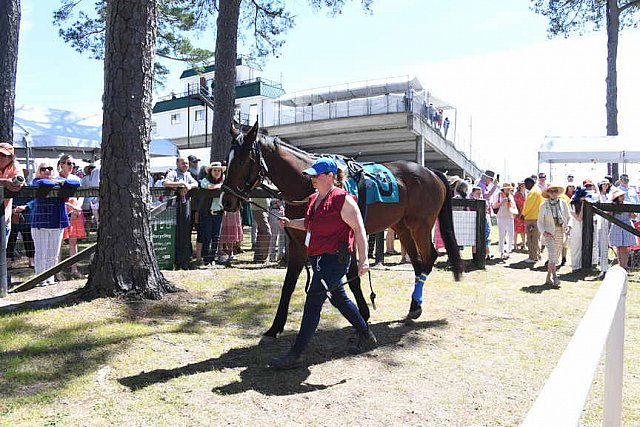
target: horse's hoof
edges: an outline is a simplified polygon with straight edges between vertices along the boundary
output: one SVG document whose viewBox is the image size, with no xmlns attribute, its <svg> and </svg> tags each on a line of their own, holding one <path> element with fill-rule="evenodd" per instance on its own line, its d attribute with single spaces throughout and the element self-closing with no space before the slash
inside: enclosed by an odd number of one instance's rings
<svg viewBox="0 0 640 427">
<path fill-rule="evenodd" d="M 259 345 L 267 345 L 276 342 L 277 338 L 272 336 L 264 335 L 263 334 L 259 342 Z"/>
<path fill-rule="evenodd" d="M 417 303 L 416 301 L 412 299 L 410 308 L 409 312 L 407 316 L 407 320 L 414 320 L 420 317 L 422 313 L 422 311 L 421 304 Z"/>
</svg>

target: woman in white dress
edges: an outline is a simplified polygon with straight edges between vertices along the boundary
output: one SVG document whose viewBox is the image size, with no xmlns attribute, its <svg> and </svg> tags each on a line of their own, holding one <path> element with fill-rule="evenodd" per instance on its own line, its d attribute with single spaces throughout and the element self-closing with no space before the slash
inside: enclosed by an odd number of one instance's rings
<svg viewBox="0 0 640 427">
<path fill-rule="evenodd" d="M 512 184 L 507 182 L 502 184 L 501 188 L 496 200 L 493 204 L 493 208 L 497 210 L 497 221 L 499 232 L 499 239 L 498 248 L 502 259 L 508 259 L 513 248 L 514 236 L 514 216 L 518 213 L 514 198 L 511 193 L 514 188 Z"/>
</svg>

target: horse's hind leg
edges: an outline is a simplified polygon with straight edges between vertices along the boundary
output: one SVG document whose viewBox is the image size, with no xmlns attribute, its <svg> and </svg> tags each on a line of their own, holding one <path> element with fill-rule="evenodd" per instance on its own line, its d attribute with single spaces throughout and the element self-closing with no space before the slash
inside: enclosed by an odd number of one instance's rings
<svg viewBox="0 0 640 427">
<path fill-rule="evenodd" d="M 360 278 L 358 277 L 357 260 L 354 253 L 351 258 L 351 262 L 347 274 L 347 279 L 349 282 L 349 287 L 356 301 L 357 306 L 360 313 L 366 322 L 370 317 L 370 311 L 362 291 Z"/>
</svg>

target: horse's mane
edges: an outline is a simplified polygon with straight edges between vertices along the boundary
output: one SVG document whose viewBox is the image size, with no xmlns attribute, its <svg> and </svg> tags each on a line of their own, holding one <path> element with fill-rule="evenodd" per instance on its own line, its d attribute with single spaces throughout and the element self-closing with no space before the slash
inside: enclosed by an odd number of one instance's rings
<svg viewBox="0 0 640 427">
<path fill-rule="evenodd" d="M 280 138 L 276 136 L 264 135 L 260 134 L 258 137 L 261 143 L 272 144 L 275 148 L 277 150 L 283 147 L 290 151 L 294 156 L 303 161 L 309 160 L 309 158 L 314 159 L 318 158 L 320 155 L 310 153 L 303 150 L 299 148 L 287 143 Z"/>
</svg>

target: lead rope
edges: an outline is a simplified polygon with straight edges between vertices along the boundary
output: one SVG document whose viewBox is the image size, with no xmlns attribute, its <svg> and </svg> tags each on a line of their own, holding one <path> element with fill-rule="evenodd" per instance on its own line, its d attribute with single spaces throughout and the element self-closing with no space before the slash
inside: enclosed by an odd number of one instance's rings
<svg viewBox="0 0 640 427">
<path fill-rule="evenodd" d="M 243 201 L 251 204 L 259 209 L 276 218 L 279 219 L 280 217 L 269 210 L 263 207 L 243 196 L 225 184 L 223 184 L 222 189 L 230 193 Z M 307 259 L 304 265 L 307 276 L 305 286 L 305 293 L 308 293 L 310 286 L 310 267 Z M 288 229 L 285 226 L 284 231 L 291 242 L 293 239 Z"/>
</svg>

